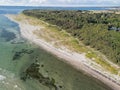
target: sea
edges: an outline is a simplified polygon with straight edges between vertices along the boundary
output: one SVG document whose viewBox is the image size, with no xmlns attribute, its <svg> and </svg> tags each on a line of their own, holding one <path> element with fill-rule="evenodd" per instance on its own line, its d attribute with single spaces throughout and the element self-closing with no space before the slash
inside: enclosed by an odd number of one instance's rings
<svg viewBox="0 0 120 90">
<path fill-rule="evenodd" d="M 35 7 L 15 6 L 0 6 L 0 90 L 55 90 L 53 89 L 55 88 L 51 89 L 38 81 L 38 80 L 33 78 L 29 78 L 25 80 L 21 79 L 22 75 L 31 64 L 36 62 L 36 59 L 40 66 L 41 66 L 39 71 L 44 77 L 53 78 L 55 83 L 55 85 L 59 88 L 56 90 L 111 90 L 109 87 L 100 81 L 88 75 L 82 71 L 79 71 L 75 69 L 60 59 L 53 55 L 48 52 L 45 51 L 41 48 L 33 44 L 32 42 L 28 41 L 21 36 L 20 29 L 18 24 L 8 19 L 5 15 L 6 14 L 18 14 L 27 9 L 42 9 L 47 10 L 45 9 L 56 10 L 105 10 L 110 8 L 102 7 Z M 31 52 L 32 50 L 32 53 L 27 53 L 23 51 L 26 51 Z M 18 54 L 19 52 L 19 56 Z"/>
</svg>

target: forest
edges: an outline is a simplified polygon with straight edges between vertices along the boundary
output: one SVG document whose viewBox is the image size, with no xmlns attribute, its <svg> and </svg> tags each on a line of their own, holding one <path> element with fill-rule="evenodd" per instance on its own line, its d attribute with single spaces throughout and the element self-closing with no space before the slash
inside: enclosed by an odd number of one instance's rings
<svg viewBox="0 0 120 90">
<path fill-rule="evenodd" d="M 24 10 L 23 13 L 24 14 L 28 16 L 31 16 L 39 19 L 54 25 L 57 25 L 60 29 L 58 30 L 64 30 L 71 34 L 74 37 L 83 42 L 86 46 L 90 46 L 90 47 L 95 49 L 101 52 L 105 55 L 106 55 L 108 59 L 117 64 L 120 65 L 120 30 L 119 32 L 120 24 L 120 16 L 119 14 L 111 13 L 94 13 L 89 11 L 73 10 L 75 11 L 63 10 Z M 118 29 L 115 29 L 113 28 L 117 28 Z"/>
</svg>

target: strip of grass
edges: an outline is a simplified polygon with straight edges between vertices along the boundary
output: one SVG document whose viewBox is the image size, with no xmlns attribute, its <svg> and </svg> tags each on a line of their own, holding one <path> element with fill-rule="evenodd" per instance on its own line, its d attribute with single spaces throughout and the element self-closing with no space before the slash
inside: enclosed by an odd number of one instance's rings
<svg viewBox="0 0 120 90">
<path fill-rule="evenodd" d="M 104 68 L 109 71 L 113 74 L 117 74 L 116 75 L 118 74 L 118 70 L 112 66 L 104 60 L 96 56 L 98 55 L 94 54 L 96 53 L 90 52 L 86 54 L 87 57 L 91 59 L 95 58 L 94 59 L 94 61 L 98 64 L 102 66 Z"/>
</svg>

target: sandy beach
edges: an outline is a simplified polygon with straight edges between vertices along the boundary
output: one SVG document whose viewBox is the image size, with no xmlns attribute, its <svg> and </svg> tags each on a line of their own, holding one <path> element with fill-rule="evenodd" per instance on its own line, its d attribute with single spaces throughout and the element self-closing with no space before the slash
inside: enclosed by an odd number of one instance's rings
<svg viewBox="0 0 120 90">
<path fill-rule="evenodd" d="M 110 87 L 114 90 L 120 90 L 120 83 L 115 81 L 115 79 L 110 77 L 108 76 L 110 75 L 105 74 L 100 71 L 96 70 L 98 69 L 92 68 L 87 62 L 89 61 L 88 57 L 87 59 L 84 53 L 83 54 L 75 53 L 77 52 L 72 52 L 72 53 L 67 50 L 59 48 L 54 47 L 54 46 L 47 42 L 43 39 L 39 38 L 38 36 L 33 33 L 33 31 L 38 30 L 40 30 L 44 27 L 39 26 L 35 26 L 28 23 L 30 22 L 25 21 L 27 22 L 23 22 L 15 20 L 12 16 L 13 15 L 6 15 L 9 19 L 19 24 L 20 30 L 22 36 L 27 39 L 31 42 L 36 44 L 43 48 L 45 50 L 53 54 L 54 55 L 55 55 L 65 62 L 69 64 L 75 68 L 79 70 L 82 70 L 87 74 L 96 78 L 104 83 Z"/>
</svg>

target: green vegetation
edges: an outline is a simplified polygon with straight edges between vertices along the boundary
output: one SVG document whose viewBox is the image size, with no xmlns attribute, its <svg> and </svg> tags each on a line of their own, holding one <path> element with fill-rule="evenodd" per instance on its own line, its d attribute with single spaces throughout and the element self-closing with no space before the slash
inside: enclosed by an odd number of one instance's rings
<svg viewBox="0 0 120 90">
<path fill-rule="evenodd" d="M 109 13 L 92 13 L 88 11 L 84 12 L 80 11 L 61 11 L 43 10 L 26 10 L 22 12 L 25 13 L 23 14 L 34 17 L 49 23 L 55 25 L 56 25 L 60 28 L 59 30 L 65 29 L 63 30 L 65 30 L 80 41 L 81 41 L 86 45 L 91 47 L 101 52 L 106 55 L 109 59 L 115 63 L 120 64 L 120 33 L 113 30 L 109 30 L 109 25 L 112 25 L 116 27 L 119 27 L 120 23 L 120 16 L 119 14 Z"/>
<path fill-rule="evenodd" d="M 107 70 L 114 74 L 118 74 L 118 70 L 112 66 L 110 65 L 112 64 L 110 64 L 98 57 L 97 56 L 95 53 L 91 52 L 90 52 L 86 54 L 87 57 L 94 60 L 95 62 L 103 67 Z"/>
</svg>

